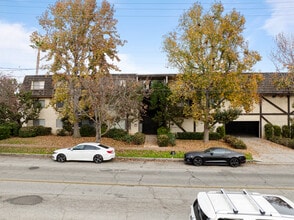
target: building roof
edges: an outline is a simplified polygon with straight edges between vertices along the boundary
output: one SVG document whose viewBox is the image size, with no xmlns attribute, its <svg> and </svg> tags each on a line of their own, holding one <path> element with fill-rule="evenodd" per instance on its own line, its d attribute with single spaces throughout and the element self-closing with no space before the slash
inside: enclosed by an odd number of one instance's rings
<svg viewBox="0 0 294 220">
<path fill-rule="evenodd" d="M 23 82 L 22 87 L 23 90 L 32 92 L 32 97 L 37 98 L 49 98 L 53 97 L 53 84 L 52 75 L 26 75 Z M 37 83 L 35 82 L 44 82 L 44 88 L 36 88 L 32 89 L 33 87 L 32 88 L 33 83 Z"/>
<path fill-rule="evenodd" d="M 288 73 L 280 73 L 278 74 L 274 73 L 261 73 L 263 77 L 263 79 L 259 86 L 258 91 L 259 94 L 276 95 L 294 94 L 294 87 L 291 89 L 279 89 L 274 83 L 277 77 L 282 77 L 286 75 Z"/>
<path fill-rule="evenodd" d="M 23 82 L 22 89 L 28 91 L 32 91 L 32 96 L 36 98 L 49 98 L 53 97 L 54 88 L 53 85 L 52 75 L 26 75 Z M 274 84 L 274 79 L 278 75 L 274 73 L 261 73 L 263 79 L 259 86 L 258 91 L 259 94 L 270 95 L 278 95 L 293 94 L 294 92 L 292 88 L 292 90 L 282 89 L 278 89 Z M 153 80 L 160 79 L 164 79 L 165 77 L 174 78 L 176 77 L 176 74 L 111 74 L 115 77 L 126 78 L 136 78 L 140 80 L 147 78 Z M 32 89 L 32 82 L 41 82 L 42 80 L 44 83 L 44 89 Z M 284 72 L 281 76 L 286 74 Z"/>
</svg>

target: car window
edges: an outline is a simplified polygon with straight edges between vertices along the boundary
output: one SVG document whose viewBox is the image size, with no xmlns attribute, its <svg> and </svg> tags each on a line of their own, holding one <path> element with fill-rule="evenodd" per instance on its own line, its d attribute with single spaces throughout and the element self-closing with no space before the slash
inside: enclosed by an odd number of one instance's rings
<svg viewBox="0 0 294 220">
<path fill-rule="evenodd" d="M 74 147 L 73 146 L 73 150 L 83 150 L 84 149 L 84 145 L 78 145 Z"/>
<path fill-rule="evenodd" d="M 215 148 L 214 153 L 218 154 L 222 154 L 226 153 L 226 150 L 222 149 L 216 149 Z"/>
<path fill-rule="evenodd" d="M 88 150 L 99 150 L 99 148 L 95 146 L 89 145 L 85 145 L 85 148 L 83 149 Z"/>
<path fill-rule="evenodd" d="M 109 147 L 105 145 L 101 144 L 99 144 L 99 147 L 101 147 L 105 149 L 108 149 Z"/>
</svg>

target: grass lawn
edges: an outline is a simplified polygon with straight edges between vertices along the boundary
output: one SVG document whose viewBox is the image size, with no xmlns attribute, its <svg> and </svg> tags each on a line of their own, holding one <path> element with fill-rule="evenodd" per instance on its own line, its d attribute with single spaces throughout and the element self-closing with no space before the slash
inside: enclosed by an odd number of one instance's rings
<svg viewBox="0 0 294 220">
<path fill-rule="evenodd" d="M 229 145 L 221 141 L 209 141 L 208 143 L 198 140 L 176 140 L 176 145 L 167 147 L 144 147 L 144 145 L 135 145 L 129 144 L 119 141 L 114 140 L 109 138 L 102 138 L 101 143 L 115 148 L 117 157 L 134 157 L 157 158 L 183 158 L 184 153 L 190 151 L 200 151 L 212 146 L 218 146 L 230 148 Z M 70 136 L 57 136 L 52 135 L 48 136 L 39 136 L 31 138 L 23 138 L 15 137 L 3 140 L 0 140 L 0 153 L 11 153 L 34 154 L 51 154 L 55 149 L 71 147 L 83 142 L 94 142 L 96 138 L 90 137 L 74 138 Z M 245 154 L 248 160 L 252 159 L 252 152 L 250 152 L 250 148 L 246 150 L 237 150 Z M 172 156 L 170 152 L 175 150 L 176 154 Z"/>
</svg>

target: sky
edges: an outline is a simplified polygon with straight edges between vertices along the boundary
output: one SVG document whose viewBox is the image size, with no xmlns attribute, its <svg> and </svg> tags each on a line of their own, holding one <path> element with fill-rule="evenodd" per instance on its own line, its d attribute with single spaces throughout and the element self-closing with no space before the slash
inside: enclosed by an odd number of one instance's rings
<svg viewBox="0 0 294 220">
<path fill-rule="evenodd" d="M 121 60 L 118 64 L 122 74 L 126 73 L 147 74 L 156 74 L 177 73 L 177 70 L 171 68 L 167 60 L 167 54 L 162 50 L 163 46 L 164 36 L 175 29 L 178 24 L 178 20 L 183 13 L 191 8 L 193 4 L 197 2 L 201 4 L 205 10 L 208 10 L 215 1 L 213 0 L 152 0 L 107 0 L 114 6 L 115 12 L 115 17 L 118 21 L 117 28 L 119 34 L 122 40 L 128 41 L 124 46 L 118 48 L 118 55 Z M 21 81 L 25 75 L 32 75 L 36 74 L 36 69 L 37 51 L 30 46 L 29 36 L 35 31 L 43 31 L 38 23 L 38 16 L 42 15 L 48 7 L 55 4 L 56 0 L 0 0 L 0 73 L 14 77 Z M 246 18 L 245 30 L 242 34 L 248 43 L 250 49 L 258 51 L 262 57 L 262 61 L 255 65 L 253 70 L 263 72 L 274 72 L 275 68 L 270 58 L 270 52 L 274 50 L 275 46 L 274 38 L 278 33 L 293 34 L 294 28 L 294 0 L 225 0 L 221 1 L 227 13 L 234 9 L 241 13 Z M 45 74 L 46 70 L 39 70 L 39 74 Z M 97 4 L 101 5 L 101 0 L 97 0 Z M 41 61 L 42 66 L 45 61 Z"/>
</svg>

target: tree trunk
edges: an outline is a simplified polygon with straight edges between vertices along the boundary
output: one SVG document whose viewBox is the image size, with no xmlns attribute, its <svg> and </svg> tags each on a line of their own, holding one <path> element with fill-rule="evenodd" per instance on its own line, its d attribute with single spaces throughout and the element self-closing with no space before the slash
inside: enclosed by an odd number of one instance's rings
<svg viewBox="0 0 294 220">
<path fill-rule="evenodd" d="M 78 122 L 74 122 L 73 136 L 74 138 L 78 138 L 82 136 L 80 136 L 79 123 Z"/>
<path fill-rule="evenodd" d="M 205 143 L 209 141 L 209 127 L 208 123 L 204 123 L 204 133 L 203 140 Z"/>
<path fill-rule="evenodd" d="M 101 127 L 99 122 L 96 122 L 95 125 L 96 133 L 95 140 L 98 144 L 101 140 Z"/>
</svg>

